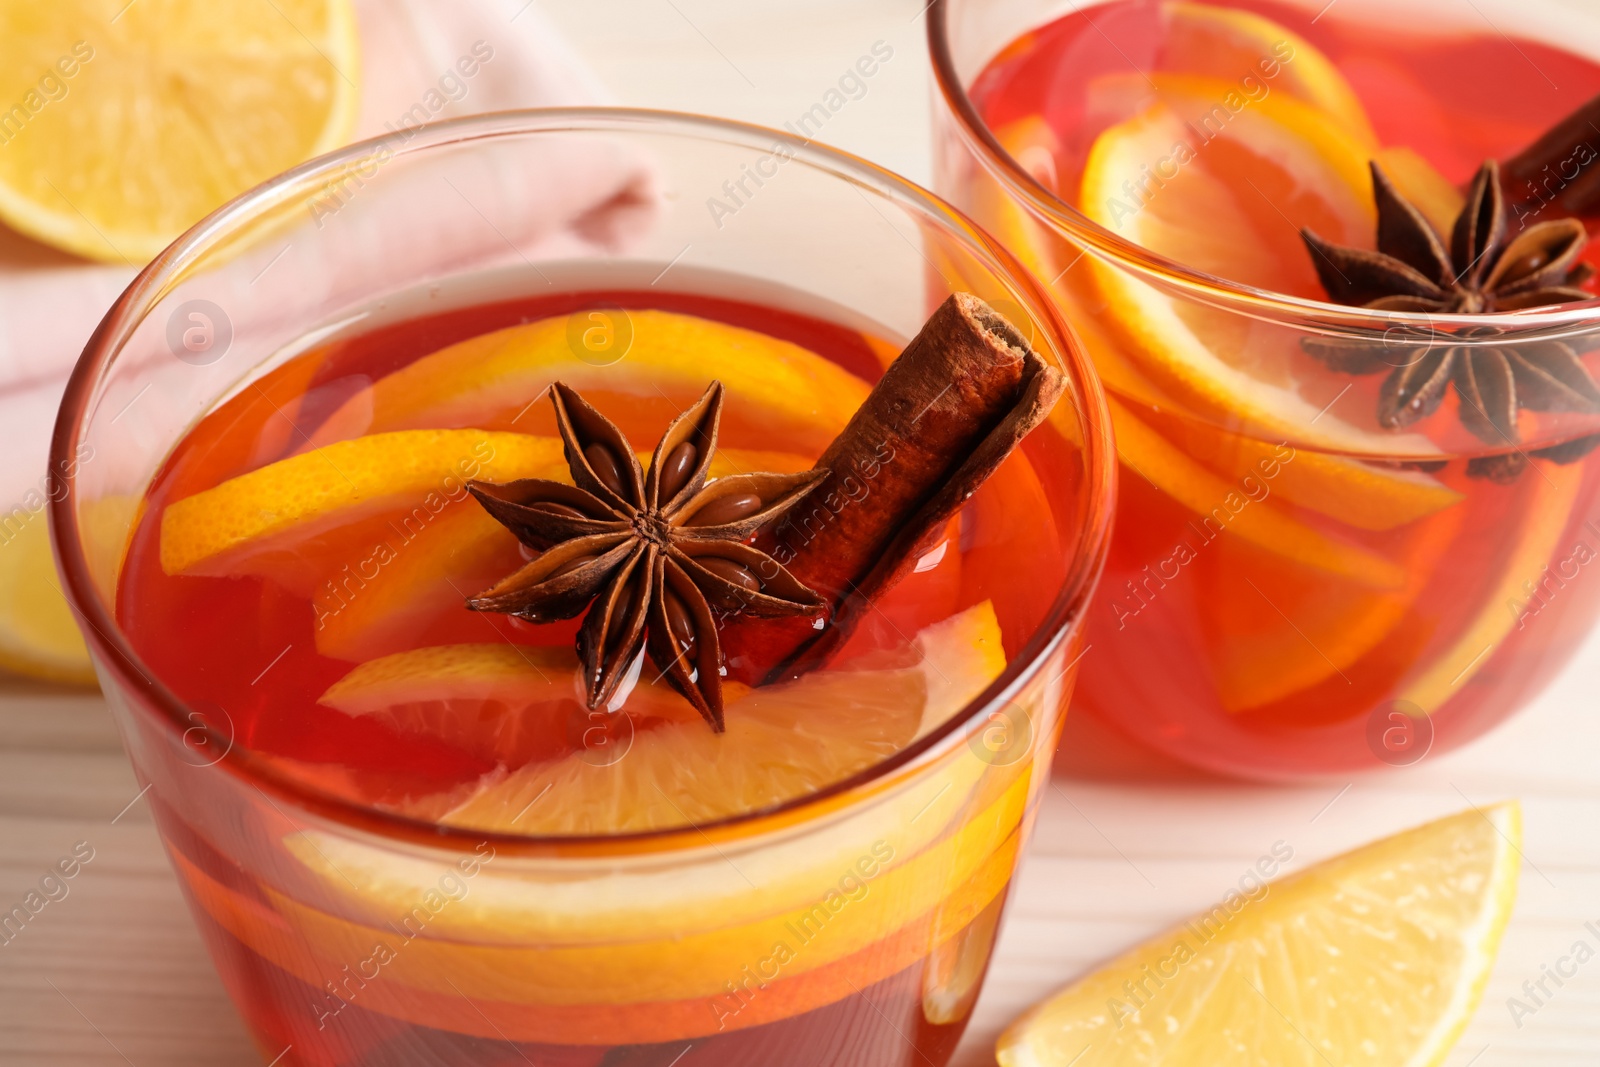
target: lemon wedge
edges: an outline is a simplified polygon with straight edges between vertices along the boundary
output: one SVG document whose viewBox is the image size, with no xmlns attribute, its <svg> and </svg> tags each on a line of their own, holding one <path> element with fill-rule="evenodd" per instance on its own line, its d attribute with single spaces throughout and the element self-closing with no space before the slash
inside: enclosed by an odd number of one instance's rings
<svg viewBox="0 0 1600 1067">
<path fill-rule="evenodd" d="M 1230 1064 L 1432 1067 L 1443 1062 L 1480 1000 L 1513 907 L 1520 865 L 1521 809 L 1513 802 L 1448 817 L 1348 853 L 1244 896 L 1232 892 L 1215 908 L 1135 949 L 1054 996 L 1013 1024 L 998 1041 L 1000 1067 L 1219 1067 Z"/>
</svg>

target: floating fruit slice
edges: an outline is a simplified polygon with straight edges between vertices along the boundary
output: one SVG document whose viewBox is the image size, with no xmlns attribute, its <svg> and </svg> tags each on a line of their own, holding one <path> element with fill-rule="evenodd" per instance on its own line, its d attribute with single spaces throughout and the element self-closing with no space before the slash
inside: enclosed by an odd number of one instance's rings
<svg viewBox="0 0 1600 1067">
<path fill-rule="evenodd" d="M 1240 100 L 1250 100 L 1240 79 L 1249 77 L 1272 93 L 1292 97 L 1326 113 L 1333 122 L 1363 143 L 1377 143 L 1365 111 L 1352 88 L 1331 60 L 1307 40 L 1274 21 L 1251 12 L 1182 0 L 1169 0 L 1161 5 L 1165 23 L 1158 60 L 1162 69 L 1225 81 Z"/>
<path fill-rule="evenodd" d="M 478 757 L 512 767 L 566 756 L 586 741 L 582 734 L 605 720 L 586 716 L 576 675 L 579 665 L 573 649 L 505 644 L 486 645 L 463 644 L 414 649 L 362 663 L 324 693 L 318 702 L 352 716 L 372 716 L 400 732 L 444 742 Z M 696 711 L 669 688 L 640 684 L 630 694 L 624 708 L 634 723 L 662 721 L 686 723 L 700 720 Z M 589 738 L 590 748 L 600 739 Z"/>
<path fill-rule="evenodd" d="M 1171 399 L 1127 359 L 1126 345 L 1105 326 L 1100 291 L 1088 281 L 1091 269 L 1067 245 L 1051 237 L 1036 219 L 991 181 L 980 181 L 975 188 L 975 213 L 1040 280 L 1056 289 L 1068 306 L 1080 310 L 1073 320 L 1109 390 L 1145 408 L 1161 410 L 1173 407 Z M 1405 524 L 1457 502 L 1461 496 L 1422 472 L 1383 469 L 1355 459 L 1300 449 L 1293 463 L 1282 468 L 1273 490 L 1293 502 L 1363 529 L 1382 530 Z M 1197 426 L 1188 431 L 1174 419 L 1184 451 L 1226 477 L 1241 478 L 1262 461 L 1275 462 L 1276 445 Z M 996 130 L 996 137 L 1008 152 L 1041 181 L 1054 176 L 1055 135 L 1041 118 L 1032 115 Z M 1127 462 L 1140 468 L 1152 465 L 1152 458 L 1128 453 Z M 1118 441 L 1120 451 L 1136 447 L 1135 440 Z M 1405 172 L 1417 182 L 1417 167 Z"/>
<path fill-rule="evenodd" d="M 1497 576 L 1493 588 L 1483 599 L 1481 612 L 1444 653 L 1428 659 L 1429 667 L 1403 686 L 1397 700 L 1410 702 L 1430 714 L 1440 709 L 1458 689 L 1492 659 L 1494 652 L 1509 635 L 1519 619 L 1512 607 L 1525 601 L 1524 583 L 1537 581 L 1556 553 L 1583 481 L 1583 467 L 1540 463 L 1524 480 L 1530 498 L 1525 506 L 1512 513 L 1525 515 L 1522 527 L 1500 561 L 1487 572 Z"/>
<path fill-rule="evenodd" d="M 1226 1063 L 1430 1066 L 1441 1063 L 1462 1032 L 1483 992 L 1514 903 L 1520 860 L 1521 811 L 1515 802 L 1445 818 L 1330 860 L 1248 896 L 1230 893 L 1223 904 L 1132 951 L 1041 1004 L 1011 1026 L 997 1044 L 1000 1067 L 1210 1067 Z"/>
<path fill-rule="evenodd" d="M 1236 535 L 1283 558 L 1375 589 L 1396 590 L 1405 584 L 1405 571 L 1399 564 L 1365 548 L 1328 537 L 1286 515 L 1267 500 L 1252 500 L 1242 485 L 1224 480 L 1194 461 L 1135 416 L 1116 398 L 1109 398 L 1120 459 L 1137 475 L 1197 514 L 1207 529 Z"/>
<path fill-rule="evenodd" d="M 0 553 L 0 668 L 42 679 L 92 685 L 96 679 L 77 621 L 63 594 L 51 551 L 47 517 L 41 512 L 27 514 L 14 533 L 8 528 L 17 524 L 16 515 L 8 519 Z"/>
<path fill-rule="evenodd" d="M 426 426 L 479 426 L 544 432 L 549 405 L 530 406 L 557 378 L 578 389 L 600 410 L 628 413 L 621 429 L 650 438 L 702 393 L 708 380 L 720 380 L 729 396 L 721 437 L 735 444 L 778 439 L 788 441 L 796 451 L 820 454 L 849 420 L 870 391 L 866 382 L 809 350 L 762 333 L 695 316 L 656 310 L 618 311 L 631 337 L 623 354 L 600 359 L 585 348 L 573 316 L 558 316 L 477 336 L 433 353 L 384 378 L 346 403 L 313 437 L 317 441 Z"/>
<path fill-rule="evenodd" d="M 1209 646 L 1212 677 L 1217 697 L 1227 711 L 1239 712 L 1276 702 L 1332 679 L 1352 682 L 1345 673 L 1379 647 L 1405 621 L 1462 526 L 1466 514 L 1460 508 L 1433 517 L 1406 533 L 1393 554 L 1404 574 L 1404 584 L 1395 590 L 1378 590 L 1352 583 L 1328 581 L 1325 575 L 1263 557 L 1252 548 L 1224 542 L 1209 550 L 1217 552 L 1217 565 L 1202 572 L 1206 589 L 1199 594 L 1209 613 L 1203 641 Z"/>
<path fill-rule="evenodd" d="M 998 768 L 958 745 L 928 774 L 894 783 L 868 802 L 807 823 L 801 834 L 769 836 L 754 848 L 692 849 L 667 864 L 598 861 L 605 878 L 574 878 L 570 862 L 557 869 L 481 846 L 456 879 L 449 854 L 376 847 L 357 836 L 310 829 L 285 836 L 285 857 L 303 876 L 265 889 L 266 900 L 240 898 L 181 860 L 180 868 L 203 907 L 230 931 L 293 973 L 306 974 L 400 932 L 406 948 L 384 972 L 396 1003 L 415 999 L 413 991 L 458 989 L 469 998 L 526 1006 L 502 1027 L 583 1043 L 595 1040 L 593 1026 L 611 1019 L 635 1040 L 663 1040 L 755 1024 L 837 1000 L 916 961 L 989 910 L 1009 879 L 1032 786 L 1027 763 Z M 992 609 L 984 603 L 919 638 L 922 654 L 952 678 L 967 676 L 953 664 L 999 642 Z M 797 950 L 759 1000 L 781 1006 L 724 1020 L 708 1004 L 745 965 L 768 956 L 779 939 Z M 420 652 L 404 670 L 396 656 L 382 686 L 442 693 L 487 665 L 435 662 L 436 681 L 425 680 Z M 816 749 L 848 726 L 823 703 L 791 709 L 791 732 Z M 563 821 L 556 808 L 582 799 L 553 785 L 519 821 L 516 809 L 500 813 L 499 825 Z M 764 792 L 762 780 L 793 752 L 745 750 L 745 781 Z M 672 726 L 639 735 L 625 758 L 606 770 L 627 773 Z M 922 670 L 823 672 L 869 687 Z M 915 704 L 895 732 L 907 738 L 923 708 Z M 730 732 L 743 713 L 763 714 L 741 702 L 728 708 Z M 931 698 L 964 707 L 977 689 Z M 417 923 L 397 929 L 428 898 L 436 901 Z M 285 920 L 309 936 L 286 940 L 277 934 Z M 659 1002 L 696 997 L 694 1013 Z M 459 1003 L 459 997 L 424 997 L 427 1004 Z M 431 889 L 456 889 L 448 904 Z M 607 1007 L 638 1004 L 631 1016 Z M 714 774 L 703 790 L 730 780 Z"/>
<path fill-rule="evenodd" d="M 951 793 L 964 794 L 973 782 L 955 774 L 893 800 L 894 812 L 876 812 L 866 825 L 852 817 L 755 851 L 707 849 L 665 865 L 601 861 L 604 877 L 573 877 L 585 864 L 577 856 L 554 871 L 544 864 L 515 862 L 487 843 L 459 858 L 372 849 L 352 838 L 311 831 L 288 838 L 289 851 L 332 890 L 328 912 L 270 886 L 249 897 L 226 888 L 179 854 L 176 865 L 201 906 L 231 933 L 289 972 L 306 978 L 345 958 L 366 959 L 375 945 L 404 946 L 384 958 L 385 981 L 364 989 L 369 1006 L 422 1024 L 505 1039 L 608 1044 L 679 1040 L 781 1020 L 847 997 L 926 958 L 936 938 L 959 936 L 958 916 L 981 917 L 1003 892 L 1014 866 L 1029 789 L 1026 775 L 951 822 L 951 809 L 929 814 L 923 809 Z M 764 973 L 760 995 L 750 1002 L 728 996 L 729 974 L 741 979 L 747 967 Z M 284 923 L 305 936 L 283 938 Z M 962 768 L 983 764 L 968 754 Z"/>
<path fill-rule="evenodd" d="M 123 0 L 53 0 L 0 5 L 0 99 L 10 110 L 0 134 L 0 219 L 32 237 L 91 258 L 135 262 L 148 260 L 213 208 L 273 175 L 346 141 L 359 104 L 359 53 L 351 0 L 277 0 L 269 4 L 219 5 L 199 0 L 128 3 Z"/>
<path fill-rule="evenodd" d="M 1096 292 L 1087 308 L 1081 294 L 1090 269 L 1081 251 L 1050 234 L 1040 222 L 991 179 L 981 176 L 973 186 L 973 213 L 1043 285 L 1068 296 L 1068 304 L 1086 312 L 1098 310 L 1091 305 L 1102 302 Z M 1149 407 L 1159 404 L 1160 391 L 1122 356 L 1121 347 L 1109 340 L 1099 314 L 1085 313 L 1074 317 L 1072 325 L 1084 339 L 1106 386 Z M 1047 188 L 1059 194 L 1056 161 L 1061 147 L 1059 139 L 1046 121 L 1037 115 L 1024 117 L 995 130 L 997 140 L 1020 166 Z M 1066 422 L 1066 416 L 1057 415 L 1057 422 Z"/>
<path fill-rule="evenodd" d="M 700 824 L 779 805 L 852 775 L 897 752 L 914 738 L 925 720 L 942 721 L 982 690 L 1004 666 L 993 605 L 987 601 L 921 633 L 915 642 L 921 663 L 903 669 L 814 671 L 793 682 L 757 689 L 726 707 L 727 733 L 715 734 L 699 723 L 663 727 L 638 737 L 626 758 L 612 765 L 597 765 L 581 753 L 552 765 L 529 767 L 493 784 L 441 821 L 475 829 L 547 834 L 624 833 Z M 549 791 L 544 801 L 530 808 L 531 801 Z"/>
<path fill-rule="evenodd" d="M 169 505 L 162 517 L 160 561 L 167 574 L 232 574 L 240 555 L 264 553 L 273 544 L 292 554 L 293 542 L 386 510 L 418 507 L 436 515 L 450 501 L 465 497 L 465 480 L 507 481 L 525 477 L 548 477 L 565 468 L 559 439 L 475 430 L 413 430 L 339 442 L 271 464 Z"/>
<path fill-rule="evenodd" d="M 1305 449 L 1294 449 L 1194 424 L 1186 420 L 1165 420 L 1160 427 L 1185 453 L 1225 477 L 1241 480 L 1249 476 L 1268 487 L 1271 493 L 1299 506 L 1324 514 L 1343 524 L 1367 530 L 1382 531 L 1405 526 L 1461 502 L 1463 495 L 1422 471 L 1381 467 L 1362 460 Z"/>
<path fill-rule="evenodd" d="M 1306 225 L 1342 244 L 1370 246 L 1375 226 L 1366 148 L 1315 109 L 1287 97 L 1270 96 L 1233 115 L 1211 139 L 1201 143 L 1190 121 L 1210 111 L 1217 87 L 1200 80 L 1157 77 L 1161 100 L 1141 114 L 1102 133 L 1090 152 L 1080 190 L 1080 207 L 1090 218 L 1140 245 L 1206 273 L 1257 288 L 1322 300 L 1324 295 L 1298 231 Z M 1137 366 L 1210 417 L 1250 428 L 1259 436 L 1281 438 L 1348 453 L 1427 455 L 1437 450 L 1421 435 L 1381 432 L 1345 422 L 1326 408 L 1338 389 L 1317 401 L 1301 394 L 1295 384 L 1318 372 L 1299 346 L 1300 332 L 1164 291 L 1133 273 L 1088 257 L 1119 342 L 1138 354 Z M 1131 197 L 1124 185 L 1152 161 L 1161 184 L 1149 181 Z"/>
<path fill-rule="evenodd" d="M 325 589 L 314 598 L 316 644 L 321 655 L 358 662 L 420 645 L 446 642 L 471 623 L 474 639 L 482 639 L 485 627 L 493 627 L 481 616 L 467 613 L 463 601 L 526 563 L 515 536 L 474 502 L 465 502 L 417 531 L 390 529 L 384 540 L 392 551 L 386 562 L 362 582 L 357 595 L 328 595 Z M 794 453 L 717 449 L 709 472 L 712 478 L 749 471 L 796 472 L 811 469 L 812 460 Z M 537 476 L 565 482 L 570 480 L 564 462 Z M 452 606 L 460 609 L 460 615 L 445 615 Z M 649 453 L 639 456 L 648 465 Z"/>
</svg>

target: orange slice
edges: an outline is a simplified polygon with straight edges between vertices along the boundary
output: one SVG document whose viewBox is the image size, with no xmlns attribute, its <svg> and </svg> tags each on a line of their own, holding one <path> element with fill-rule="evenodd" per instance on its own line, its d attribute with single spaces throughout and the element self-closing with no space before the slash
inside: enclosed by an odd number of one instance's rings
<svg viewBox="0 0 1600 1067">
<path fill-rule="evenodd" d="M 1509 543 L 1505 554 L 1491 572 L 1498 576 L 1494 587 L 1482 601 L 1484 607 L 1446 651 L 1427 659 L 1428 666 L 1404 685 L 1397 699 L 1415 705 L 1430 714 L 1438 709 L 1492 658 L 1495 651 L 1511 633 L 1519 618 L 1513 607 L 1525 601 L 1524 584 L 1539 577 L 1558 549 L 1583 481 L 1583 468 L 1538 462 L 1525 480 L 1531 499 L 1515 512 L 1526 516 L 1523 527 Z"/>
<path fill-rule="evenodd" d="M 1134 415 L 1119 400 L 1109 398 L 1120 459 L 1138 476 L 1199 515 L 1207 528 L 1234 535 L 1283 558 L 1324 573 L 1335 575 L 1372 589 L 1397 590 L 1405 587 L 1406 575 L 1403 566 L 1369 549 L 1327 536 L 1287 516 L 1269 500 L 1252 500 L 1240 484 L 1224 480 L 1192 459 Z"/>
<path fill-rule="evenodd" d="M 379 534 L 392 551 L 383 565 L 372 569 L 350 596 L 321 590 L 312 602 L 316 613 L 315 640 L 320 654 L 356 663 L 428 642 L 428 625 L 453 607 L 466 614 L 461 602 L 526 563 L 515 536 L 475 503 L 453 508 L 416 531 L 393 528 Z M 709 474 L 713 478 L 749 471 L 793 472 L 811 469 L 812 460 L 794 453 L 720 449 L 714 454 Z M 564 460 L 532 476 L 570 482 Z M 240 560 L 237 565 L 249 572 L 255 565 L 249 560 Z M 435 634 L 441 644 L 446 635 Z"/>
<path fill-rule="evenodd" d="M 1158 60 L 1163 69 L 1226 81 L 1239 100 L 1248 100 L 1252 91 L 1289 96 L 1320 110 L 1359 141 L 1377 143 L 1362 103 L 1332 61 L 1309 41 L 1276 22 L 1252 12 L 1181 0 L 1168 0 L 1160 6 L 1166 22 Z M 1246 77 L 1253 79 L 1253 84 L 1241 82 Z"/>
<path fill-rule="evenodd" d="M 581 700 L 577 658 L 572 649 L 505 644 L 465 644 L 423 648 L 374 659 L 360 665 L 327 690 L 318 702 L 354 717 L 372 717 L 401 732 L 447 743 L 470 754 L 511 767 L 569 755 L 577 741 L 591 747 L 613 740 L 580 736 L 592 727 L 605 725 L 603 718 L 586 716 Z M 624 708 L 633 719 L 687 723 L 702 721 L 691 705 L 666 686 L 639 685 L 630 694 Z"/>
<path fill-rule="evenodd" d="M 1216 696 L 1227 711 L 1238 712 L 1270 704 L 1342 675 L 1384 643 L 1407 618 L 1423 589 L 1436 575 L 1435 567 L 1466 517 L 1460 509 L 1439 514 L 1402 535 L 1405 540 L 1394 553 L 1404 575 L 1403 586 L 1389 591 L 1355 583 L 1330 581 L 1323 574 L 1261 558 L 1255 551 L 1237 552 L 1239 546 L 1221 542 L 1212 588 L 1200 595 L 1209 608 L 1206 635 Z"/>
<path fill-rule="evenodd" d="M 1338 244 L 1370 245 L 1375 227 L 1366 147 L 1316 109 L 1286 96 L 1272 95 L 1238 112 L 1210 140 L 1202 142 L 1190 123 L 1208 111 L 1218 87 L 1202 79 L 1156 77 L 1161 99 L 1139 115 L 1104 132 L 1092 147 L 1082 180 L 1079 205 L 1089 217 L 1138 244 L 1209 274 L 1263 289 L 1320 298 L 1323 294 L 1298 230 L 1306 225 Z M 1136 355 L 1137 366 L 1209 417 L 1248 427 L 1256 436 L 1297 441 L 1343 453 L 1428 455 L 1437 449 L 1417 434 L 1394 434 L 1346 422 L 1326 408 L 1332 397 L 1302 396 L 1296 382 L 1308 366 L 1298 331 L 1174 295 L 1134 274 L 1091 257 L 1089 261 L 1120 344 Z M 1146 191 L 1132 197 L 1123 185 L 1156 160 Z"/>
<path fill-rule="evenodd" d="M 1465 202 L 1464 194 L 1413 149 L 1405 146 L 1379 148 L 1374 157 L 1403 197 L 1417 208 L 1442 236 L 1448 239 Z"/>
<path fill-rule="evenodd" d="M 440 883 L 455 857 L 374 845 L 358 836 L 313 828 L 284 837 L 287 879 L 246 900 L 187 863 L 178 864 L 202 907 L 238 937 L 293 974 L 313 974 L 360 946 L 359 959 L 431 898 L 421 936 L 409 937 L 371 992 L 380 1011 L 412 1001 L 432 1025 L 503 1027 L 516 1039 L 653 1041 L 754 1025 L 838 1000 L 915 962 L 987 912 L 1009 880 L 1032 787 L 1027 762 L 997 768 L 960 745 L 936 759 L 929 773 L 890 782 L 865 803 L 748 846 L 687 850 L 667 864 L 597 860 L 593 879 L 579 856 L 556 867 L 483 849 L 463 860 L 465 875 Z M 959 693 L 912 683 L 933 702 L 963 707 L 1004 665 L 992 609 L 985 603 L 918 635 L 925 663 L 936 663 L 946 678 L 969 678 Z M 790 709 L 790 733 L 821 749 L 820 732 L 877 750 L 891 737 L 908 738 L 927 704 L 891 713 L 880 687 L 901 689 L 917 668 L 828 672 L 857 686 L 834 694 L 860 710 L 864 688 L 880 688 L 873 723 L 855 728 L 824 701 Z M 769 957 L 777 940 L 804 944 L 758 1000 L 779 1005 L 721 1018 L 710 1002 L 746 964 Z M 557 810 L 584 799 L 556 785 L 526 812 L 500 811 L 498 825 L 570 821 Z M 638 736 L 627 757 L 606 770 L 635 777 L 660 771 L 650 751 L 676 728 L 667 725 Z M 744 776 L 762 799 L 772 791 L 760 779 L 788 764 L 795 752 L 747 749 Z M 729 745 L 739 717 L 764 717 L 775 728 L 775 702 L 757 710 L 751 695 L 729 709 Z M 463 994 L 495 1014 L 493 1025 L 453 1011 Z M 730 753 L 703 788 L 729 784 Z M 414 670 L 388 672 L 396 688 L 422 679 Z M 280 932 L 285 921 L 308 936 L 285 940 Z M 436 889 L 456 889 L 447 905 Z M 459 995 L 416 997 L 451 989 Z"/>
<path fill-rule="evenodd" d="M 564 470 L 561 442 L 554 438 L 473 430 L 415 430 L 344 441 L 276 462 L 169 505 L 161 518 L 161 563 L 167 574 L 232 574 L 237 558 L 245 552 L 261 554 L 265 542 L 283 543 L 390 509 L 424 509 L 432 516 L 465 496 L 465 480 L 506 481 Z"/>
<path fill-rule="evenodd" d="M 1052 285 L 1068 307 L 1078 309 L 1072 324 L 1082 336 L 1108 389 L 1146 409 L 1171 409 L 1171 398 L 1128 358 L 1127 346 L 1109 325 L 1102 292 L 1091 282 L 1091 269 L 1079 252 L 1049 233 L 1042 224 L 992 182 L 980 181 L 975 188 L 975 213 L 1044 284 Z M 1273 489 L 1292 502 L 1362 529 L 1382 530 L 1404 525 L 1456 503 L 1461 496 L 1422 472 L 1385 469 L 1354 459 L 1303 449 L 1296 452 L 1294 462 L 1283 466 Z M 1238 479 L 1250 474 L 1259 462 L 1273 461 L 1277 446 L 1245 436 L 1198 427 L 1187 430 L 1175 419 L 1184 451 L 1224 476 Z M 995 131 L 1003 147 L 1041 181 L 1054 176 L 1053 154 L 1060 148 L 1053 132 L 1041 118 L 1030 115 Z M 1118 442 L 1129 463 L 1138 469 L 1158 465 L 1155 458 L 1127 452 L 1138 444 L 1132 439 Z M 1432 168 L 1403 163 L 1405 178 L 1413 186 L 1425 185 Z M 1439 202 L 1437 189 L 1417 194 Z"/>
<path fill-rule="evenodd" d="M 723 433 L 724 443 L 746 444 L 782 438 L 797 451 L 821 454 L 869 393 L 866 382 L 809 350 L 761 333 L 694 316 L 655 310 L 631 310 L 620 314 L 631 337 L 621 355 L 598 356 L 586 350 L 572 316 L 558 316 L 481 335 L 440 350 L 389 375 L 347 402 L 315 435 L 316 442 L 425 426 L 481 426 L 544 431 L 549 404 L 534 404 L 557 378 L 578 389 L 599 409 L 618 415 L 623 431 L 632 435 L 646 425 L 656 432 L 697 398 L 711 379 L 721 380 L 728 394 Z"/>
<path fill-rule="evenodd" d="M 476 829 L 548 834 L 580 834 L 634 832 L 705 823 L 778 805 L 850 776 L 899 751 L 931 723 L 942 722 L 997 676 L 1005 664 L 993 605 L 988 601 L 920 633 L 914 644 L 921 662 L 900 669 L 815 671 L 793 682 L 756 689 L 726 707 L 727 733 L 715 734 L 696 721 L 639 734 L 625 760 L 599 767 L 582 752 L 550 766 L 531 766 L 493 784 L 441 820 L 448 824 Z"/>
<path fill-rule="evenodd" d="M 1240 481 L 1251 477 L 1282 499 L 1363 530 L 1382 531 L 1405 526 L 1459 503 L 1464 497 L 1425 472 L 1378 466 L 1355 458 L 1328 454 L 1306 448 L 1296 449 L 1206 427 L 1198 426 L 1187 420 L 1167 420 L 1161 428 L 1188 455 L 1222 475 Z M 1276 472 L 1269 478 L 1262 475 L 1268 470 Z"/>
</svg>

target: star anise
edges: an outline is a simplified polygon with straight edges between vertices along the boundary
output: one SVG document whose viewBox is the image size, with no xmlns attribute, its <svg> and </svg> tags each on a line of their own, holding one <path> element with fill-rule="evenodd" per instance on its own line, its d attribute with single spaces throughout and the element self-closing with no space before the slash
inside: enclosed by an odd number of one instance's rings
<svg viewBox="0 0 1600 1067">
<path fill-rule="evenodd" d="M 574 617 L 589 608 L 576 640 L 589 708 L 606 705 L 645 647 L 663 676 L 720 732 L 723 727 L 722 678 L 725 673 L 718 630 L 719 616 L 735 613 L 762 616 L 822 614 L 826 602 L 767 554 L 745 543 L 764 525 L 783 515 L 828 476 L 826 470 L 792 474 L 748 473 L 707 480 L 716 444 L 723 397 L 722 384 L 713 381 L 699 400 L 668 427 L 644 472 L 623 433 L 570 387 L 556 382 L 550 393 L 573 484 L 531 478 L 505 484 L 473 483 L 468 487 L 485 509 L 539 556 L 467 603 L 473 610 L 501 612 L 539 623 Z"/>
<path fill-rule="evenodd" d="M 1595 271 L 1577 260 L 1589 240 L 1584 224 L 1571 218 L 1536 223 L 1508 241 L 1505 207 L 1496 163 L 1488 160 L 1474 177 L 1448 246 L 1426 218 L 1398 192 L 1376 162 L 1371 167 L 1377 213 L 1377 251 L 1332 245 L 1307 228 L 1301 232 L 1326 291 L 1337 302 L 1388 311 L 1480 314 L 1511 311 L 1596 299 L 1581 286 Z M 1487 328 L 1470 336 L 1428 331 L 1378 341 L 1306 338 L 1302 347 L 1334 370 L 1355 375 L 1390 371 L 1380 391 L 1378 421 L 1387 428 L 1400 429 L 1436 411 L 1451 383 L 1459 396 L 1462 423 L 1477 437 L 1496 446 L 1517 444 L 1517 410 L 1600 413 L 1600 390 L 1570 345 L 1557 341 L 1495 345 Z M 1520 453 L 1472 461 L 1471 472 L 1499 479 L 1514 477 L 1526 462 Z M 1568 462 L 1585 452 L 1559 446 L 1533 453 Z"/>
</svg>

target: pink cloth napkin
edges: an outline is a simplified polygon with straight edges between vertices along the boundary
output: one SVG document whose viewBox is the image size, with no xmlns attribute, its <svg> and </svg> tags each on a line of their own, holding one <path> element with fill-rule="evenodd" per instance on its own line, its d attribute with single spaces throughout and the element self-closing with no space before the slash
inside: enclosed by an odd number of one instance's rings
<svg viewBox="0 0 1600 1067">
<path fill-rule="evenodd" d="M 602 88 L 554 30 L 530 5 L 449 0 L 357 0 L 364 82 L 356 139 L 378 136 L 410 124 L 508 108 L 567 106 L 605 102 Z M 127 266 L 88 263 L 37 244 L 0 226 L 0 457 L 0 517 L 27 499 L 37 500 L 47 462 L 49 437 L 66 378 L 102 315 L 137 271 Z M 595 159 L 579 170 L 552 162 L 547 174 L 521 175 L 542 191 L 540 197 L 517 196 L 518 206 L 538 217 L 521 219 L 520 233 L 541 248 L 582 247 L 615 242 L 622 217 L 634 217 L 649 180 L 636 162 L 616 155 Z"/>
</svg>

